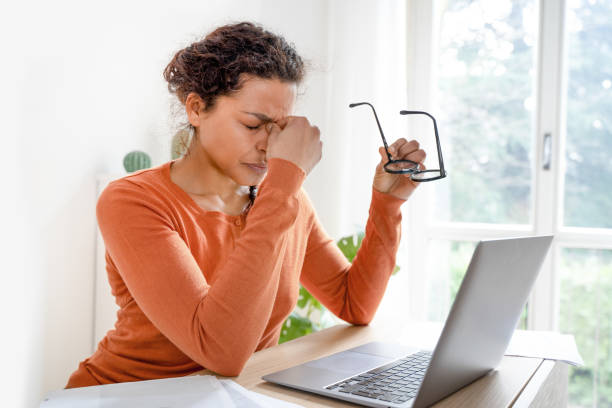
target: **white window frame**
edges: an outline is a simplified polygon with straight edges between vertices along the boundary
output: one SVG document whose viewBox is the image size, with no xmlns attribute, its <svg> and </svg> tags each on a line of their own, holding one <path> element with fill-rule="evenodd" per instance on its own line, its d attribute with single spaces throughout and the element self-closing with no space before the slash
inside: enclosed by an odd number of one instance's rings
<svg viewBox="0 0 612 408">
<path fill-rule="evenodd" d="M 431 217 L 423 215 L 433 208 L 433 190 L 426 182 L 411 199 L 405 212 L 403 229 L 408 250 L 403 252 L 407 258 L 403 263 L 410 266 L 409 271 L 410 317 L 425 321 L 426 286 L 427 280 L 423 271 L 427 271 L 426 257 L 428 241 L 432 239 L 477 241 L 481 239 L 535 235 L 554 234 L 555 239 L 531 294 L 528 305 L 528 329 L 539 330 L 559 330 L 559 261 L 562 248 L 612 249 L 612 230 L 606 229 L 563 227 L 563 202 L 565 119 L 565 105 L 567 76 L 565 61 L 567 38 L 564 26 L 566 1 L 562 0 L 539 0 L 539 10 L 538 44 L 536 51 L 535 78 L 536 106 L 534 127 L 537 137 L 533 138 L 535 163 L 532 172 L 532 197 L 533 219 L 531 225 L 519 225 L 430 222 Z M 433 99 L 437 67 L 438 26 L 437 5 L 435 0 L 410 0 L 407 9 L 408 45 L 407 56 L 408 100 L 409 108 L 432 109 Z M 551 165 L 549 171 L 542 168 L 543 142 L 545 133 L 550 133 L 552 138 Z M 424 143 L 428 152 L 435 152 L 435 145 Z M 411 134 L 419 134 L 419 129 L 409 129 Z M 441 143 L 444 150 L 444 136 L 441 132 Z"/>
</svg>

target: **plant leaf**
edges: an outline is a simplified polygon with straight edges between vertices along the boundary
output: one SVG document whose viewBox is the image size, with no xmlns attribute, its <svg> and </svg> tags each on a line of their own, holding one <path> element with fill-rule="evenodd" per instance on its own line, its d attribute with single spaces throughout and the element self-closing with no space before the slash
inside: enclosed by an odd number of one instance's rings
<svg viewBox="0 0 612 408">
<path fill-rule="evenodd" d="M 337 241 L 337 245 L 349 262 L 352 262 L 356 255 L 359 247 L 362 241 L 365 234 L 363 232 L 359 232 L 359 233 L 347 236 L 341 238 Z"/>
<path fill-rule="evenodd" d="M 279 345 L 285 342 L 302 336 L 311 333 L 314 329 L 312 322 L 307 318 L 299 316 L 296 312 L 292 312 L 290 316 L 286 319 L 281 330 L 281 334 L 279 340 Z"/>
</svg>

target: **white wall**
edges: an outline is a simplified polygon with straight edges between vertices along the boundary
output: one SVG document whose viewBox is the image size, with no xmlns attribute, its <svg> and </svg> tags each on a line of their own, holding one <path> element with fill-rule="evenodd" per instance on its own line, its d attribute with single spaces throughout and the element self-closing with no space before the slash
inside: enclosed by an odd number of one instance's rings
<svg viewBox="0 0 612 408">
<path fill-rule="evenodd" d="M 392 0 L 377 2 L 362 0 L 329 2 L 329 74 L 327 78 L 328 104 L 326 127 L 328 134 L 324 153 L 326 157 L 318 167 L 318 171 L 325 172 L 333 188 L 328 189 L 334 204 L 317 210 L 331 234 L 349 235 L 364 227 L 370 202 L 372 181 L 375 168 L 380 159 L 378 147 L 383 145 L 372 111 L 368 106 L 348 107 L 350 103 L 368 101 L 374 106 L 389 145 L 399 137 L 406 137 L 405 117 L 399 115 L 400 109 L 406 109 L 405 10 L 405 2 Z"/>
<path fill-rule="evenodd" d="M 388 1 L 380 10 L 376 2 L 311 0 L 209 1 L 154 2 L 104 1 L 15 2 L 0 17 L 2 93 L 1 150 L 2 197 L 0 210 L 5 219 L 1 259 L 6 269 L 0 277 L 4 295 L 0 297 L 3 331 L 1 348 L 5 355 L 1 385 L 10 392 L 2 406 L 35 407 L 46 392 L 63 387 L 78 362 L 91 354 L 95 252 L 95 182 L 97 173 L 121 173 L 123 156 L 132 149 L 147 150 L 156 166 L 170 159 L 169 95 L 161 73 L 175 52 L 219 25 L 244 19 L 259 22 L 294 42 L 299 52 L 313 63 L 295 114 L 305 115 L 322 129 L 325 157 L 305 182 L 327 232 L 336 238 L 365 222 L 374 166 L 377 160 L 378 134 L 369 111 L 349 111 L 347 104 L 361 98 L 382 107 L 382 100 L 394 100 L 393 111 L 379 113 L 390 134 L 400 103 L 395 99 L 404 86 L 391 78 L 403 75 L 401 61 L 391 58 L 391 43 L 402 33 L 393 28 L 403 13 L 402 1 Z M 355 147 L 347 148 L 348 143 L 372 146 L 374 156 L 360 156 Z M 383 85 L 371 83 L 376 78 L 387 78 Z M 375 69 L 377 63 L 387 59 L 389 64 Z"/>
<path fill-rule="evenodd" d="M 217 25 L 244 19 L 260 22 L 294 42 L 301 53 L 321 66 L 325 66 L 326 6 L 323 1 L 306 2 L 292 1 L 198 1 L 177 3 L 159 2 L 39 2 L 14 4 L 3 29 L 2 66 L 9 93 L 3 96 L 3 128 L 2 145 L 18 150 L 4 153 L 3 178 L 11 181 L 2 212 L 11 222 L 4 235 L 10 245 L 11 269 L 2 273 L 2 286 L 8 294 L 2 299 L 3 351 L 8 354 L 9 367 L 3 367 L 2 389 L 10 390 L 10 403 L 2 406 L 37 406 L 42 396 L 50 390 L 63 387 L 80 360 L 91 354 L 95 241 L 95 175 L 101 172 L 121 172 L 123 155 L 134 148 L 148 151 L 156 165 L 169 160 L 168 92 L 161 73 L 175 51 L 204 35 Z M 301 112 L 320 124 L 324 116 L 324 104 L 319 103 L 324 88 L 315 71 L 307 85 L 309 94 L 300 102 Z M 20 240 L 18 232 L 26 232 Z"/>
</svg>

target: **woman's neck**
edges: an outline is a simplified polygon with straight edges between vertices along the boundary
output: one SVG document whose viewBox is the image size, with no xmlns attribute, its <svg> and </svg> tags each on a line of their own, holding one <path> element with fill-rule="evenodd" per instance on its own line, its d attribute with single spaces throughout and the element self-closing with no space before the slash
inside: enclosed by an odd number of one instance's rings
<svg viewBox="0 0 612 408">
<path fill-rule="evenodd" d="M 236 212 L 240 213 L 248 202 L 249 190 L 248 186 L 241 186 L 229 177 L 221 172 L 219 168 L 215 166 L 202 149 L 194 149 L 190 153 L 175 161 L 171 167 L 170 171 L 172 181 L 193 197 L 207 203 L 210 208 L 224 212 L 232 213 Z"/>
</svg>

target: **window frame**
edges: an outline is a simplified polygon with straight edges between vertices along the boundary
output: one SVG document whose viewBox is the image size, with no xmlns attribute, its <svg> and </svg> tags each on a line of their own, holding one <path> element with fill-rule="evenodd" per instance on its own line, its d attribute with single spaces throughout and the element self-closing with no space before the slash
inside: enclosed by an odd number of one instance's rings
<svg viewBox="0 0 612 408">
<path fill-rule="evenodd" d="M 528 330 L 559 330 L 559 300 L 560 290 L 559 267 L 562 248 L 612 249 L 612 229 L 563 227 L 563 198 L 565 170 L 565 130 L 567 83 L 566 55 L 567 35 L 565 28 L 566 0 L 540 0 L 538 4 L 538 39 L 535 47 L 534 84 L 535 100 L 533 149 L 534 161 L 532 172 L 532 224 L 519 225 L 442 222 L 432 222 L 429 214 L 423 217 L 424 209 L 433 209 L 433 185 L 422 185 L 408 203 L 402 227 L 405 232 L 406 250 L 400 253 L 400 263 L 410 265 L 409 276 L 407 280 L 409 296 L 409 317 L 424 321 L 426 317 L 425 303 L 427 279 L 421 271 L 427 271 L 426 258 L 421 255 L 427 253 L 428 241 L 434 239 L 469 241 L 494 238 L 554 234 L 555 238 L 528 301 Z M 411 0 L 407 7 L 407 76 L 408 80 L 407 99 L 409 107 L 432 111 L 434 107 L 435 80 L 437 76 L 437 55 L 439 19 L 437 1 L 423 0 Z M 543 169 L 544 136 L 547 132 L 551 134 L 551 164 L 549 169 Z M 424 142 L 424 148 L 428 151 L 434 151 L 435 147 Z M 409 128 L 409 134 L 419 134 L 419 128 Z M 444 135 L 441 131 L 441 143 L 444 148 Z M 416 65 L 409 61 L 420 61 Z"/>
</svg>

